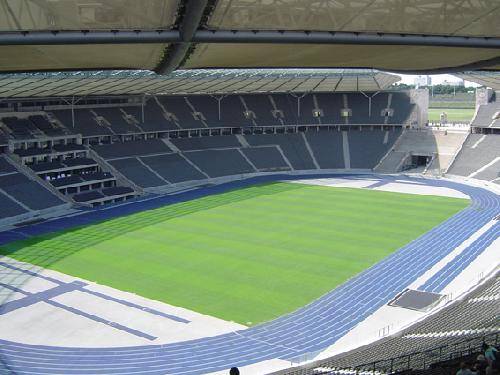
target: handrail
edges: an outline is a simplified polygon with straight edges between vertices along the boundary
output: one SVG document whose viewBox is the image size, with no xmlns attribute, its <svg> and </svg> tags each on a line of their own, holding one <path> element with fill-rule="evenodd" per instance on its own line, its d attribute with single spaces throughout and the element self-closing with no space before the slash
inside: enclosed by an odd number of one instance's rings
<svg viewBox="0 0 500 375">
<path fill-rule="evenodd" d="M 370 362 L 361 365 L 338 368 L 332 368 L 332 372 L 353 372 L 357 374 L 363 372 L 390 374 L 403 371 L 428 368 L 432 364 L 480 351 L 483 342 L 487 342 L 496 346 L 500 343 L 500 332 L 497 331 L 492 333 L 479 335 L 458 342 L 442 345 L 421 351 L 406 354 L 387 359 Z M 432 353 L 438 353 L 434 357 Z M 472 346 L 471 343 L 477 343 Z"/>
</svg>

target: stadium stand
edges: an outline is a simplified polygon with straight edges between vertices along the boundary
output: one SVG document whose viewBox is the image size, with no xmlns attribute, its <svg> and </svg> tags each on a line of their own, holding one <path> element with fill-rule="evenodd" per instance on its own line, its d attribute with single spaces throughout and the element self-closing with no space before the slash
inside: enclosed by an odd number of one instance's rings
<svg viewBox="0 0 500 375">
<path fill-rule="evenodd" d="M 500 175 L 500 134 L 470 134 L 462 146 L 462 147 L 448 171 L 448 174 L 456 175 L 497 182 Z"/>
<path fill-rule="evenodd" d="M 145 96 L 140 104 L 136 98 L 134 103 L 109 103 L 95 101 L 83 102 L 81 106 L 53 105 L 44 112 L 37 106 L 37 112 L 24 114 L 15 112 L 1 116 L 0 126 L 6 135 L 6 142 L 13 142 L 13 157 L 32 171 L 34 181 L 39 178 L 48 182 L 44 189 L 52 187 L 76 203 L 105 203 L 106 194 L 102 194 L 103 189 L 117 187 L 157 189 L 183 183 L 198 184 L 208 178 L 237 176 L 248 173 L 300 170 L 359 168 L 372 169 L 388 151 L 402 130 L 382 131 L 339 127 L 347 122 L 340 115 L 341 109 L 349 106 L 352 114 L 348 122 L 352 124 L 382 124 L 387 121 L 380 113 L 379 107 L 387 106 L 388 94 L 398 98 L 404 111 L 413 111 L 409 96 L 405 93 L 379 93 L 374 96 L 371 117 L 368 111 L 368 101 L 363 93 L 340 94 L 336 93 L 286 93 L 204 95 L 180 96 Z M 347 154 L 352 160 L 351 165 L 344 159 Z M 411 114 L 407 113 L 400 118 L 409 118 Z M 297 126 L 308 127 L 299 130 Z M 316 129 L 310 126 L 324 126 Z"/>
<path fill-rule="evenodd" d="M 184 97 L 180 96 L 165 96 L 161 97 L 156 97 L 166 111 L 174 114 L 177 121 L 181 128 L 190 129 L 201 128 L 205 126 L 202 121 L 194 117 L 192 109 L 188 106 Z"/>
<path fill-rule="evenodd" d="M 29 116 L 29 120 L 42 132 L 46 135 L 50 137 L 51 136 L 57 136 L 65 134 L 64 128 L 58 127 L 53 123 L 49 121 L 47 117 L 42 115 L 33 115 Z"/>
<path fill-rule="evenodd" d="M 207 177 L 189 163 L 179 154 L 164 154 L 161 155 L 141 157 L 140 160 L 155 172 L 168 182 L 173 184 L 190 181 L 202 180 Z"/>
<path fill-rule="evenodd" d="M 66 203 L 62 201 L 38 183 L 29 179 L 19 172 L 15 171 L 14 173 L 11 173 L 0 175 L 0 189 L 18 202 L 31 210 L 41 210 Z"/>
<path fill-rule="evenodd" d="M 394 93 L 393 92 L 391 96 L 389 93 L 380 92 L 371 96 L 371 119 L 373 119 L 374 123 L 390 123 L 390 116 L 384 116 L 388 114 L 387 111 L 388 109 L 390 114 L 392 109 L 392 115 L 396 109 L 398 111 L 401 109 L 396 108 L 389 108 L 389 98 L 391 98 L 391 103 L 393 94 L 399 95 L 399 93 Z M 405 98 L 401 100 L 407 100 Z"/>
<path fill-rule="evenodd" d="M 317 169 L 307 148 L 301 134 L 294 133 L 296 134 L 280 134 L 258 135 L 246 135 L 245 138 L 251 146 L 264 146 L 275 145 L 279 146 L 292 166 L 296 170 L 302 170 Z"/>
<path fill-rule="evenodd" d="M 28 178 L 20 173 L 16 173 L 14 174 L 0 176 L 0 188 L 14 198 L 28 207 L 33 210 L 40 210 L 65 203 L 45 189 L 36 182 L 28 179 Z"/>
<path fill-rule="evenodd" d="M 167 153 L 172 151 L 165 143 L 158 139 L 152 139 L 150 140 L 142 140 L 126 142 L 118 142 L 111 144 L 93 146 L 93 149 L 101 156 L 106 159 L 129 157 L 144 155 Z"/>
<path fill-rule="evenodd" d="M 371 169 L 375 167 L 380 160 L 390 149 L 402 132 L 398 130 L 388 131 L 381 131 L 378 129 L 372 131 L 368 130 L 358 131 L 348 131 L 350 157 L 351 161 L 351 168 L 360 168 Z"/>
<path fill-rule="evenodd" d="M 65 109 L 63 110 L 52 110 L 51 114 L 68 129 L 75 133 L 80 133 L 84 136 L 98 136 L 111 135 L 112 133 L 108 127 L 99 123 L 90 110 L 86 109 L 74 109 L 74 128 L 73 125 L 73 115 L 71 109 Z"/>
<path fill-rule="evenodd" d="M 383 173 L 395 173 L 406 170 L 439 176 L 443 174 L 449 167 L 454 157 L 459 151 L 464 141 L 468 137 L 468 132 L 460 129 L 459 130 L 447 131 L 427 129 L 406 129 L 390 152 L 377 167 L 376 170 Z"/>
<path fill-rule="evenodd" d="M 291 95 L 281 94 L 274 95 L 269 95 L 273 100 L 276 106 L 276 109 L 283 112 L 283 120 L 285 124 L 297 124 L 297 102 L 296 98 L 292 97 Z M 342 95 L 332 95 L 339 97 Z"/>
<path fill-rule="evenodd" d="M 141 187 L 148 188 L 183 182 L 200 180 L 207 177 L 214 178 L 248 173 L 290 170 L 333 169 L 345 169 L 343 137 L 337 128 L 330 129 L 321 128 L 309 128 L 307 132 L 274 134 L 218 135 L 170 139 L 168 144 L 159 139 L 133 141 L 93 146 L 94 150 L 115 168 Z M 350 168 L 363 169 L 372 169 L 392 146 L 401 133 L 401 129 L 385 130 L 360 129 L 356 128 L 346 132 L 346 140 L 350 147 L 350 154 L 354 161 Z"/>
<path fill-rule="evenodd" d="M 446 359 L 461 346 L 465 349 L 470 348 L 473 341 L 481 343 L 488 337 L 493 337 L 498 331 L 498 299 L 500 295 L 500 278 L 496 276 L 472 292 L 463 300 L 458 300 L 426 319 L 406 329 L 401 333 L 392 337 L 380 340 L 361 348 L 329 358 L 315 362 L 308 366 L 275 373 L 276 374 L 320 374 L 356 373 L 365 371 L 387 373 L 393 373 L 409 370 L 424 369 L 433 363 Z"/>
<path fill-rule="evenodd" d="M 345 164 L 343 152 L 343 146 L 342 133 L 338 131 L 332 131 L 321 129 L 318 131 L 308 131 L 305 136 L 313 151 L 316 159 L 319 165 L 322 169 L 341 169 L 345 168 Z"/>
<path fill-rule="evenodd" d="M 3 117 L 2 121 L 10 130 L 12 136 L 17 139 L 25 139 L 32 138 L 36 137 L 37 133 L 39 132 L 35 125 L 27 119 L 20 119 L 16 117 Z"/>
<path fill-rule="evenodd" d="M 215 98 L 207 96 L 201 95 L 189 96 L 188 99 L 189 101 L 196 110 L 202 114 L 205 121 L 208 126 L 213 127 L 219 127 L 223 126 L 222 118 L 219 120 L 218 102 Z"/>
<path fill-rule="evenodd" d="M 222 150 L 213 150 L 191 151 L 184 152 L 184 155 L 206 173 L 211 178 L 235 175 L 256 172 L 256 171 L 245 159 L 237 149 L 226 149 Z"/>
<path fill-rule="evenodd" d="M 20 141 L 13 145 L 12 159 L 18 162 L 20 168 L 24 168 L 24 172 L 30 176 L 30 184 L 45 184 L 45 188 L 54 189 L 51 193 L 65 195 L 68 202 L 80 203 L 84 202 L 94 205 L 120 201 L 124 198 L 131 199 L 131 195 L 128 191 L 121 197 L 113 197 L 108 200 L 104 199 L 109 196 L 86 195 L 84 200 L 79 194 L 91 190 L 96 190 L 110 188 L 123 184 L 128 185 L 127 181 L 119 181 L 110 172 L 110 167 L 93 158 L 88 147 L 80 144 L 81 140 L 78 136 L 58 133 L 54 137 L 45 139 L 41 141 L 32 140 Z M 43 209 L 48 207 L 39 207 L 25 203 L 32 209 Z M 99 200 L 94 202 L 88 200 L 93 196 Z M 54 204 L 50 199 L 46 199 L 49 206 Z M 20 188 L 16 185 L 15 192 L 21 192 Z M 25 196 L 30 196 L 28 191 Z"/>
<path fill-rule="evenodd" d="M 133 158 L 126 158 L 114 160 L 109 161 L 110 164 L 121 173 L 128 179 L 134 183 L 144 188 L 163 186 L 168 182 L 161 178 L 155 173 L 149 169 L 142 163 L 138 159 L 131 157 Z"/>
<path fill-rule="evenodd" d="M 170 130 L 178 129 L 177 125 L 173 122 L 165 117 L 163 112 L 154 98 L 148 98 L 144 106 L 144 112 L 141 106 L 134 106 L 120 107 L 127 115 L 131 116 L 133 120 L 139 124 L 140 128 L 147 132 Z M 144 122 L 143 119 L 143 113 L 144 115 Z"/>
<path fill-rule="evenodd" d="M 322 93 L 316 94 L 318 100 L 318 104 L 323 113 L 322 123 L 327 123 L 340 124 L 344 123 L 344 119 L 341 117 L 341 113 L 340 109 L 343 108 L 343 99 L 342 95 L 332 95 Z"/>
<path fill-rule="evenodd" d="M 28 212 L 27 208 L 23 208 L 20 204 L 7 195 L 4 190 L 0 186 L 0 207 L 2 208 L 0 211 L 0 219 L 4 219 L 10 217 L 20 215 Z M 7 177 L 7 179 L 11 176 L 18 174 L 16 168 L 2 157 L 0 155 L 0 181 L 6 181 L 2 179 Z"/>
<path fill-rule="evenodd" d="M 188 138 L 182 138 L 172 139 L 171 141 L 178 149 L 182 151 L 197 150 L 209 149 L 228 148 L 234 148 L 241 147 L 240 143 L 236 137 L 231 135 L 232 136 L 214 136 L 210 137 Z"/>
<path fill-rule="evenodd" d="M 415 104 L 411 104 L 411 99 L 408 93 L 393 93 L 387 94 L 391 97 L 390 100 L 390 104 L 388 108 L 393 108 L 393 116 L 388 118 L 388 123 L 393 124 L 398 124 L 410 122 L 415 110 Z"/>
<path fill-rule="evenodd" d="M 1 193 L 0 196 L 0 204 L 2 208 L 0 212 L 0 219 L 4 219 L 27 213 L 28 211 L 14 201 L 3 193 Z"/>
<path fill-rule="evenodd" d="M 244 99 L 248 107 L 255 115 L 255 120 L 258 125 L 262 126 L 281 125 L 280 118 L 273 115 L 273 111 L 276 109 L 272 106 L 272 102 L 270 98 L 268 98 L 272 95 L 243 95 Z"/>
<path fill-rule="evenodd" d="M 97 115 L 102 117 L 106 120 L 113 132 L 118 134 L 137 133 L 143 133 L 142 129 L 138 127 L 138 121 L 124 113 L 121 108 L 95 108 L 94 111 Z"/>
<path fill-rule="evenodd" d="M 183 96 L 147 96 L 143 104 L 111 105 L 107 108 L 105 103 L 94 106 L 86 104 L 83 108 L 75 105 L 72 112 L 70 105 L 61 105 L 54 109 L 48 109 L 46 114 L 42 112 L 23 118 L 6 114 L 1 119 L 11 137 L 15 139 L 27 139 L 39 136 L 55 136 L 65 134 L 81 134 L 85 137 L 137 134 L 143 132 L 158 132 L 191 129 L 223 127 L 292 125 L 344 124 L 346 120 L 339 115 L 347 102 L 352 112 L 348 122 L 352 124 L 401 124 L 409 121 L 415 108 L 409 95 L 403 91 L 393 93 L 351 93 L 347 94 L 331 93 L 264 94 L 224 95 L 216 97 L 205 95 Z M 387 107 L 388 97 L 392 98 L 392 117 L 385 118 L 381 112 Z M 369 101 L 367 96 L 373 96 L 371 113 L 369 113 Z"/>
<path fill-rule="evenodd" d="M 241 150 L 254 166 L 260 171 L 277 171 L 284 170 L 282 171 L 290 170 L 290 166 L 286 162 L 280 152 L 276 146 L 262 146 L 264 147 L 242 148 Z"/>
<path fill-rule="evenodd" d="M 300 98 L 300 115 L 297 119 L 299 125 L 304 124 L 302 125 L 313 124 L 321 124 L 321 116 L 314 116 L 313 113 L 314 111 L 318 115 L 320 114 L 319 108 L 316 107 L 314 98 L 312 94 L 308 94 Z"/>
<path fill-rule="evenodd" d="M 87 192 L 74 195 L 73 198 L 76 202 L 83 203 L 88 202 L 97 201 L 103 198 L 104 198 L 104 196 L 101 192 L 97 191 L 90 191 L 92 192 Z"/>
<path fill-rule="evenodd" d="M 347 100 L 348 106 L 352 111 L 352 115 L 349 119 L 350 124 L 369 123 L 380 123 L 382 118 L 379 113 L 375 113 L 374 116 L 370 116 L 369 107 L 369 99 L 363 95 L 357 94 L 347 94 Z"/>
<path fill-rule="evenodd" d="M 223 98 L 221 102 L 221 110 L 222 112 L 221 117 L 223 126 L 249 126 L 254 125 L 254 117 L 244 117 L 245 109 L 239 96 L 235 95 L 230 95 Z"/>
<path fill-rule="evenodd" d="M 16 172 L 16 170 L 14 166 L 8 162 L 2 157 L 0 155 L 0 175 L 8 173 Z"/>
<path fill-rule="evenodd" d="M 483 127 L 500 128 L 500 101 L 493 100 L 486 105 L 481 105 L 478 107 L 476 115 L 472 121 L 471 126 L 476 127 Z"/>
<path fill-rule="evenodd" d="M 134 190 L 128 187 L 110 187 L 108 188 L 102 189 L 102 194 L 105 196 L 122 196 L 127 195 L 134 194 Z"/>
<path fill-rule="evenodd" d="M 4 133 L 4 131 L 0 126 L 0 146 L 3 146 L 8 144 L 8 135 Z M 0 148 L 0 152 L 2 149 L 3 148 Z"/>
</svg>

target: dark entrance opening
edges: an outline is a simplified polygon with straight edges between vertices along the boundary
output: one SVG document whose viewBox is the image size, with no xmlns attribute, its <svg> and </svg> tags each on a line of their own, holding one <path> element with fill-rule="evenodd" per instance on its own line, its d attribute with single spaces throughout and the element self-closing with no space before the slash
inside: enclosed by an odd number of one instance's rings
<svg viewBox="0 0 500 375">
<path fill-rule="evenodd" d="M 413 168 L 421 167 L 421 166 L 425 167 L 430 161 L 431 157 L 430 156 L 416 155 L 412 155 L 412 163 L 411 163 Z"/>
</svg>

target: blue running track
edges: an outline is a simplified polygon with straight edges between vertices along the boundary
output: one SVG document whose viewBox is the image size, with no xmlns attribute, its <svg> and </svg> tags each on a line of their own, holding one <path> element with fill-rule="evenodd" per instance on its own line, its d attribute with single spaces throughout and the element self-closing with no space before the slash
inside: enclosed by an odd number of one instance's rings
<svg viewBox="0 0 500 375">
<path fill-rule="evenodd" d="M 370 268 L 301 309 L 272 321 L 247 329 L 217 336 L 170 344 L 129 347 L 103 348 L 73 348 L 30 345 L 0 340 L 0 357 L 6 373 L 25 374 L 199 374 L 227 369 L 232 366 L 243 366 L 261 361 L 277 358 L 288 359 L 321 350 L 333 344 L 356 325 L 390 300 L 500 213 L 500 200 L 498 195 L 487 190 L 449 181 L 431 180 L 397 176 L 398 180 L 456 189 L 472 197 L 470 206 Z M 76 217 L 53 221 L 0 234 L 0 243 L 28 236 L 66 228 L 154 207 L 261 182 L 289 179 L 340 177 L 332 174 L 310 176 L 267 176 L 197 190 L 173 196 L 163 197 L 104 210 L 92 211 Z M 498 223 L 493 228 L 485 233 L 458 257 L 426 287 L 439 289 L 450 281 L 498 236 Z M 346 174 L 346 178 L 363 178 Z"/>
</svg>

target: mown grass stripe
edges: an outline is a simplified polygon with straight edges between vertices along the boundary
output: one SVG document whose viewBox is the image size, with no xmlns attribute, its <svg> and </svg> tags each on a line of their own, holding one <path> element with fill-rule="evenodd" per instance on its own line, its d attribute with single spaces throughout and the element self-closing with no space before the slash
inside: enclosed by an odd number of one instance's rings
<svg viewBox="0 0 500 375">
<path fill-rule="evenodd" d="M 227 192 L 138 213 L 62 232 L 13 243 L 1 248 L 0 253 L 31 263 L 175 305 L 243 324 L 253 324 L 272 319 L 308 303 L 370 266 L 466 207 L 468 200 L 452 198 L 415 195 L 360 189 L 338 188 L 289 183 L 270 183 Z"/>
</svg>

